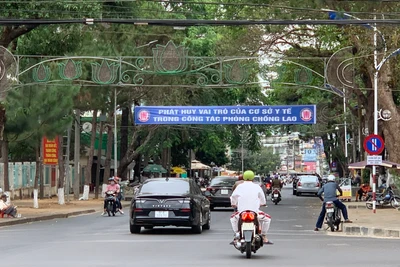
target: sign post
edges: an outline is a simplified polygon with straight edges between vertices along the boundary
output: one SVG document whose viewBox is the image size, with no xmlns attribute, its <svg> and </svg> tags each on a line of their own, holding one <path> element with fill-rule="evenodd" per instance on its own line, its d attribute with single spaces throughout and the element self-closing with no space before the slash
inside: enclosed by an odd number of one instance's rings
<svg viewBox="0 0 400 267">
<path fill-rule="evenodd" d="M 377 156 L 382 153 L 384 149 L 384 141 L 381 136 L 374 134 L 370 134 L 372 135 L 367 136 L 364 141 L 364 148 L 367 153 L 371 155 L 372 156 L 367 156 L 367 164 L 373 166 L 374 169 L 377 164 L 379 166 L 382 162 L 382 156 Z M 377 180 L 376 178 L 376 174 L 374 171 L 373 176 L 373 213 L 376 213 L 376 184 Z"/>
</svg>

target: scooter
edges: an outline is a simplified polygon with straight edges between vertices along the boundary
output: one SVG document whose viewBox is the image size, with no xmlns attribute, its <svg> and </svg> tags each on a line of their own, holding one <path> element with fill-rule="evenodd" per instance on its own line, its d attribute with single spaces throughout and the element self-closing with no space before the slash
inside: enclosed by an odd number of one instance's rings
<svg viewBox="0 0 400 267">
<path fill-rule="evenodd" d="M 116 204 L 116 199 L 115 192 L 113 191 L 108 191 L 105 193 L 106 195 L 105 199 L 106 203 L 106 211 L 108 214 L 108 216 L 111 216 L 111 213 L 114 217 L 116 213 L 116 208 L 115 210 Z"/>
<path fill-rule="evenodd" d="M 341 222 L 341 212 L 339 208 L 331 201 L 327 201 L 325 204 L 326 214 L 326 222 L 333 233 L 336 229 L 336 231 L 339 231 L 339 226 Z"/>
<path fill-rule="evenodd" d="M 376 202 L 377 206 L 382 207 L 389 206 L 389 205 L 396 209 L 400 207 L 400 197 L 394 194 L 394 193 L 391 187 L 389 186 L 383 193 L 379 194 L 376 195 Z M 372 193 L 368 193 L 367 199 L 366 206 L 369 209 L 373 209 L 373 203 L 372 199 L 373 197 Z"/>
<path fill-rule="evenodd" d="M 271 200 L 276 206 L 281 200 L 281 198 L 279 189 L 275 188 L 272 193 L 271 196 Z"/>
<path fill-rule="evenodd" d="M 234 244 L 235 248 L 242 253 L 246 252 L 246 258 L 251 258 L 252 252 L 255 253 L 259 248 L 263 246 L 263 240 L 261 235 L 260 228 L 257 217 L 257 213 L 247 210 L 240 213 L 239 222 L 239 226 L 240 238 Z"/>
<path fill-rule="evenodd" d="M 271 188 L 271 184 L 270 183 L 266 183 L 266 194 L 267 196 L 271 194 L 272 190 Z"/>
</svg>

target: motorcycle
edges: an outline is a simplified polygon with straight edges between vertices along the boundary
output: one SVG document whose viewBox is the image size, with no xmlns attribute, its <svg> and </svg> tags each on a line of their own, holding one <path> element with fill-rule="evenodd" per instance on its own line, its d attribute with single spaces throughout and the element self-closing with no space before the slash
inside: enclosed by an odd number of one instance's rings
<svg viewBox="0 0 400 267">
<path fill-rule="evenodd" d="M 280 192 L 279 189 L 275 188 L 272 193 L 271 197 L 271 201 L 277 205 L 281 200 Z"/>
<path fill-rule="evenodd" d="M 263 240 L 261 235 L 260 228 L 257 217 L 257 213 L 247 210 L 240 213 L 239 222 L 239 226 L 240 238 L 234 244 L 235 248 L 242 253 L 246 252 L 246 258 L 251 258 L 252 252 L 256 253 L 259 248 L 263 246 Z"/>
<path fill-rule="evenodd" d="M 108 191 L 105 193 L 106 195 L 105 199 L 106 203 L 106 211 L 108 214 L 108 216 L 111 216 L 111 213 L 114 217 L 116 213 L 115 207 L 116 205 L 116 199 L 115 192 L 113 191 Z"/>
<path fill-rule="evenodd" d="M 326 222 L 330 228 L 333 233 L 335 230 L 338 231 L 339 231 L 339 226 L 341 222 L 341 212 L 337 206 L 332 201 L 328 201 L 325 203 L 326 215 Z"/>
<path fill-rule="evenodd" d="M 266 194 L 267 196 L 271 194 L 272 190 L 271 188 L 271 184 L 270 183 L 266 183 Z"/>
<path fill-rule="evenodd" d="M 400 207 L 400 197 L 394 194 L 394 193 L 391 187 L 389 186 L 384 192 L 380 194 L 376 194 L 376 202 L 377 206 L 384 207 L 389 205 L 396 209 Z M 372 202 L 373 195 L 372 193 L 368 193 L 368 195 L 366 199 L 366 207 L 369 209 L 373 209 L 373 200 Z"/>
</svg>

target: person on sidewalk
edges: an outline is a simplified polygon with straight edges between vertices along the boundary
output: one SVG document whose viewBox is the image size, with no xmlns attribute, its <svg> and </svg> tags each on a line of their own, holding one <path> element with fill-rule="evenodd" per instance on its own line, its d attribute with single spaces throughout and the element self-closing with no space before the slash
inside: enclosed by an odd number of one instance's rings
<svg viewBox="0 0 400 267">
<path fill-rule="evenodd" d="M 115 193 L 115 203 L 116 207 L 119 207 L 118 195 L 120 191 L 120 187 L 118 183 L 117 185 L 115 178 L 113 177 L 112 177 L 108 179 L 109 183 L 106 188 L 105 192 L 112 191 Z M 104 199 L 104 210 L 102 214 L 103 215 L 107 214 L 106 213 L 106 199 Z"/>
<path fill-rule="evenodd" d="M 235 234 L 234 240 L 229 244 L 234 244 L 235 240 L 236 242 L 240 236 L 238 223 L 240 218 L 240 213 L 244 211 L 249 210 L 258 213 L 257 217 L 261 228 L 261 234 L 265 245 L 266 244 L 274 244 L 267 238 L 267 234 L 270 225 L 271 219 L 270 215 L 267 214 L 260 210 L 260 206 L 266 206 L 266 201 L 264 192 L 258 184 L 252 183 L 255 176 L 253 171 L 247 170 L 243 175 L 244 182 L 238 185 L 236 189 L 233 192 L 230 198 L 232 207 L 237 208 L 237 212 L 232 213 L 230 221 L 231 221 L 232 228 Z"/>
<path fill-rule="evenodd" d="M 17 214 L 17 210 L 16 207 L 12 206 L 13 205 L 8 205 L 6 204 L 7 200 L 7 196 L 8 195 L 2 194 L 0 198 L 0 211 L 6 215 L 10 216 L 14 218 L 15 218 Z"/>
<path fill-rule="evenodd" d="M 349 220 L 346 206 L 337 198 L 337 192 L 338 190 L 341 196 L 343 194 L 342 190 L 336 182 L 335 180 L 335 176 L 333 175 L 329 175 L 327 181 L 327 183 L 319 190 L 317 194 L 319 198 L 323 201 L 321 213 L 320 214 L 317 221 L 315 231 L 319 231 L 320 228 L 322 228 L 323 221 L 325 217 L 326 211 L 325 206 L 325 202 L 330 201 L 331 201 L 341 210 L 346 223 L 351 223 L 353 222 Z M 324 193 L 324 198 L 322 198 L 322 193 Z"/>
</svg>

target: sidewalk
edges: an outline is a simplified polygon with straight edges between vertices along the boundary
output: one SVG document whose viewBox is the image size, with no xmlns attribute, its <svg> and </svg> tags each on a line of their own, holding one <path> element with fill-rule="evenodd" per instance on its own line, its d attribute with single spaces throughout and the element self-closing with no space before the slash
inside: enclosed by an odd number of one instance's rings
<svg viewBox="0 0 400 267">
<path fill-rule="evenodd" d="M 96 199 L 90 198 L 86 201 L 73 200 L 72 196 L 69 202 L 66 201 L 65 205 L 59 205 L 57 197 L 56 198 L 39 200 L 39 208 L 37 209 L 33 208 L 33 199 L 16 200 L 12 201 L 12 205 L 17 206 L 18 213 L 22 215 L 20 218 L 0 218 L 0 227 L 13 225 L 45 220 L 49 220 L 59 218 L 67 218 L 73 216 L 98 212 L 100 213 L 103 209 L 103 199 Z M 127 212 L 126 207 L 129 207 L 129 201 L 122 201 L 122 205 L 125 213 Z"/>
<path fill-rule="evenodd" d="M 391 207 L 377 208 L 375 214 L 373 211 L 366 208 L 365 202 L 355 202 L 355 198 L 350 202 L 344 202 L 348 208 L 349 218 L 354 222 L 350 224 L 343 224 L 343 232 L 347 235 L 358 235 L 372 237 L 383 237 L 400 238 L 400 211 Z"/>
</svg>

